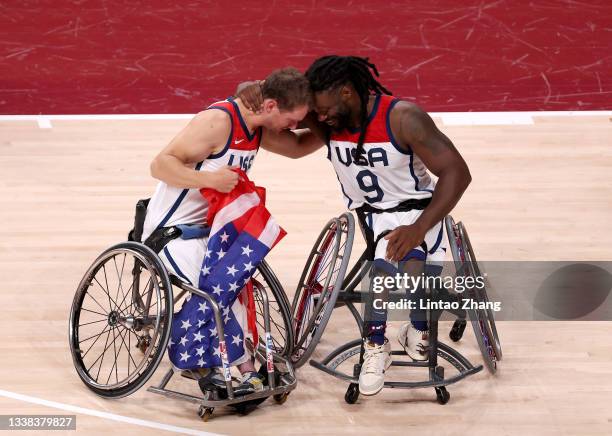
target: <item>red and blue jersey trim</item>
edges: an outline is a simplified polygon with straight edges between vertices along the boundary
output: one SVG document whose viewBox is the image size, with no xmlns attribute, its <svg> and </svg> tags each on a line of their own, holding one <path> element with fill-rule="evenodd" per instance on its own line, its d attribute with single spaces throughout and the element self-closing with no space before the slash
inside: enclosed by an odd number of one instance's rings
<svg viewBox="0 0 612 436">
<path fill-rule="evenodd" d="M 248 128 L 235 101 L 230 97 L 228 100 L 214 103 L 205 110 L 210 110 L 215 109 L 224 111 L 230 116 L 231 122 L 231 127 L 229 136 L 225 146 L 221 151 L 213 155 L 208 158 L 216 158 L 225 154 L 228 149 L 247 151 L 258 150 L 261 142 L 262 131 L 261 127 L 257 128 L 253 133 L 249 132 Z"/>
</svg>

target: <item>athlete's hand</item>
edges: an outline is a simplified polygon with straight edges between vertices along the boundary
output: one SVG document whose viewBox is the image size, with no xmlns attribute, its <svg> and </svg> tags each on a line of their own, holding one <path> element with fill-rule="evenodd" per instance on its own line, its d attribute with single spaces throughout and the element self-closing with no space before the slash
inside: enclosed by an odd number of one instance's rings
<svg viewBox="0 0 612 436">
<path fill-rule="evenodd" d="M 424 240 L 427 229 L 424 229 L 419 225 L 415 223 L 410 225 L 403 225 L 398 227 L 384 237 L 388 242 L 386 256 L 390 261 L 399 261 L 405 257 L 410 251 L 412 249 L 420 245 Z"/>
<path fill-rule="evenodd" d="M 252 111 L 255 113 L 259 113 L 261 111 L 263 103 L 263 97 L 262 88 L 264 81 L 260 80 L 250 82 L 244 82 L 239 85 L 236 91 L 236 96 L 240 99 L 247 109 Z"/>
<path fill-rule="evenodd" d="M 210 187 L 222 193 L 227 193 L 233 190 L 237 184 L 239 179 L 239 174 L 231 169 L 235 167 L 225 166 L 211 173 L 211 177 L 212 181 Z"/>
</svg>

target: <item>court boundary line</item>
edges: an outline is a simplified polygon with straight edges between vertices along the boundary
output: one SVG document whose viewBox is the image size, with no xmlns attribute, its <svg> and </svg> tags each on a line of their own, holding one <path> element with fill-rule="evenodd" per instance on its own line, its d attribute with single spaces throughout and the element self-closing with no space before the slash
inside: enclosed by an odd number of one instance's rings
<svg viewBox="0 0 612 436">
<path fill-rule="evenodd" d="M 575 117 L 612 116 L 612 111 L 606 110 L 600 111 L 529 111 L 485 112 L 430 112 L 429 115 L 434 118 L 440 118 L 445 126 L 477 125 L 534 125 L 534 117 Z M 52 121 L 75 121 L 84 120 L 88 121 L 127 120 L 141 120 L 145 121 L 158 120 L 189 120 L 196 114 L 111 114 L 89 115 L 85 114 L 79 115 L 41 115 L 0 115 L 0 121 L 35 121 L 41 129 L 52 129 Z"/>
<path fill-rule="evenodd" d="M 190 428 L 177 426 L 136 418 L 85 408 L 43 399 L 4 390 L 0 389 L 0 397 L 3 397 L 48 407 L 86 415 L 98 417 L 120 422 L 172 432 L 176 433 L 193 435 L 216 436 L 220 434 L 207 432 Z"/>
</svg>

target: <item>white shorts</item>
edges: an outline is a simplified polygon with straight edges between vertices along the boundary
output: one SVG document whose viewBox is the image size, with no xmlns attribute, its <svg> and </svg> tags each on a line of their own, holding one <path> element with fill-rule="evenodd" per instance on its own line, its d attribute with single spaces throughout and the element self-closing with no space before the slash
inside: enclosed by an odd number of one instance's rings
<svg viewBox="0 0 612 436">
<path fill-rule="evenodd" d="M 437 264 L 442 265 L 445 257 L 446 249 L 446 242 L 443 222 L 439 222 L 426 232 L 423 244 L 412 249 L 404 259 L 413 258 L 418 258 L 423 259 L 429 264 Z M 400 212 L 366 213 L 365 218 L 366 223 L 373 233 L 374 242 L 375 242 L 384 231 L 391 231 L 400 226 L 413 224 L 418 218 L 423 211 L 421 210 L 410 210 L 412 211 Z M 388 241 L 381 237 L 376 246 L 374 259 L 387 261 L 386 254 Z"/>
<path fill-rule="evenodd" d="M 178 238 L 171 241 L 160 251 L 159 256 L 163 262 L 167 269 L 169 274 L 173 274 L 197 288 L 200 274 L 206 252 L 207 238 L 191 239 L 182 239 Z M 248 326 L 246 303 L 247 302 L 246 293 L 242 293 L 244 305 L 237 297 L 231 308 L 246 337 L 250 337 Z M 246 362 L 251 356 L 245 345 L 245 341 L 243 341 L 244 355 L 229 364 L 233 366 Z"/>
</svg>

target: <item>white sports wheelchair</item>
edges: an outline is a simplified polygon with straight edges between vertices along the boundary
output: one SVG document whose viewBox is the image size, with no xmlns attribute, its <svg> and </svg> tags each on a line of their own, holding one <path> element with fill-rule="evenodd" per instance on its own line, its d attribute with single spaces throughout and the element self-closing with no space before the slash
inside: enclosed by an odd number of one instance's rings
<svg viewBox="0 0 612 436">
<path fill-rule="evenodd" d="M 157 386 L 148 387 L 148 391 L 199 405 L 198 415 L 206 422 L 217 406 L 231 406 L 244 415 L 270 396 L 282 405 L 298 382 L 289 358 L 293 343 L 289 303 L 281 285 L 266 261 L 260 264 L 252 278 L 259 336 L 258 346 L 247 340 L 255 357 L 261 364 L 260 374 L 264 380 L 264 390 L 240 396 L 234 395 L 234 382 L 239 381 L 231 376 L 220 310 L 215 300 L 206 293 L 169 274 L 157 254 L 163 247 L 163 240 L 148 244 L 140 242 L 148 200 L 140 200 L 136 207 L 135 225 L 127 241 L 108 248 L 91 265 L 79 284 L 72 304 L 69 327 L 70 348 L 77 373 L 86 386 L 101 397 L 120 398 L 132 394 L 144 385 L 157 369 L 168 347 L 174 306 L 192 294 L 203 297 L 213 309 L 226 387 L 206 390 L 201 397 L 179 392 L 166 387 L 175 373 L 197 380 L 201 379 L 200 371 L 179 371 L 171 367 Z M 164 229 L 163 237 L 177 231 L 174 226 Z"/>
<path fill-rule="evenodd" d="M 358 379 L 363 361 L 363 341 L 364 321 L 355 304 L 361 302 L 364 292 L 358 290 L 360 283 L 370 272 L 374 246 L 370 243 L 348 274 L 345 276 L 351 254 L 355 228 L 353 214 L 344 213 L 326 224 L 315 243 L 304 268 L 292 305 L 294 343 L 291 353 L 291 360 L 296 368 L 307 362 L 315 349 L 335 308 L 343 305 L 347 307 L 355 319 L 362 337 L 344 344 L 333 351 L 321 361 L 309 360 L 312 366 L 349 383 L 344 400 L 350 404 L 355 403 L 359 396 Z M 384 388 L 411 388 L 434 387 L 439 404 L 446 404 L 451 396 L 445 387 L 482 370 L 482 365 L 475 366 L 454 349 L 438 340 L 438 322 L 443 310 L 428 310 L 428 319 L 430 328 L 428 361 L 397 360 L 398 357 L 407 355 L 404 351 L 393 351 L 393 366 L 428 367 L 429 379 L 418 382 L 385 381 Z M 456 318 L 449 335 L 453 342 L 461 340 L 469 317 L 486 366 L 491 373 L 495 373 L 502 353 L 492 309 L 449 310 Z M 481 273 L 465 227 L 461 222 L 456 224 L 451 216 L 446 216 L 445 225 L 457 276 L 481 277 Z M 456 302 L 467 298 L 477 302 L 488 302 L 486 287 L 470 287 L 462 293 L 429 290 L 427 298 L 431 301 Z M 444 367 L 438 364 L 438 358 L 445 359 L 456 372 L 450 377 L 445 377 Z"/>
</svg>

